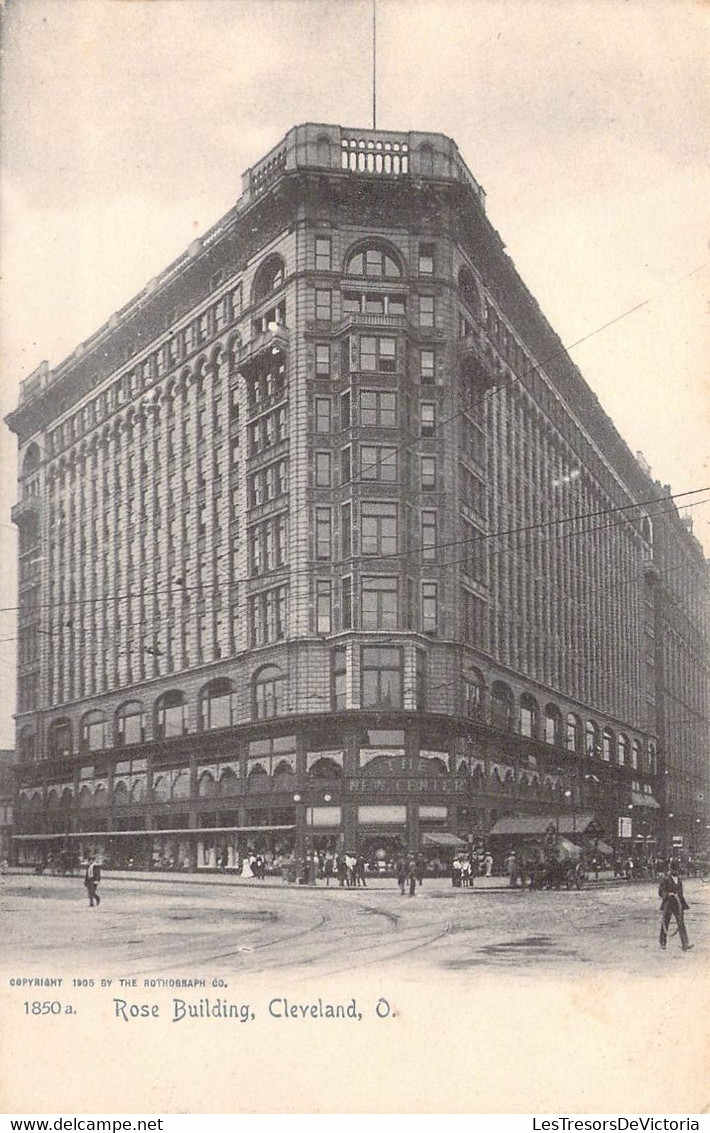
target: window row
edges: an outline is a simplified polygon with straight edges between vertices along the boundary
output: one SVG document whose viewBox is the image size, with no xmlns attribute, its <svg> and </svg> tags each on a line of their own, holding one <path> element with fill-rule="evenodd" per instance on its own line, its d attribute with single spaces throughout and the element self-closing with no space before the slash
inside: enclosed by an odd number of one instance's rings
<svg viewBox="0 0 710 1133">
<path fill-rule="evenodd" d="M 359 539 L 360 553 L 364 556 L 386 557 L 399 555 L 403 544 L 400 529 L 400 509 L 397 503 L 377 500 L 362 502 L 359 507 Z M 333 518 L 332 508 L 328 505 L 315 507 L 314 518 L 314 558 L 320 561 L 331 561 L 335 556 Z M 419 516 L 419 546 L 423 561 L 437 561 L 438 527 L 438 512 L 434 509 L 422 509 Z M 346 503 L 341 508 L 341 559 L 351 558 L 353 552 L 352 503 Z M 409 522 L 409 528 L 406 539 L 408 550 L 412 551 L 415 545 L 413 523 L 415 512 L 410 507 L 407 511 Z M 480 549 L 476 548 L 474 553 L 466 546 L 466 553 L 478 556 L 483 564 L 481 572 L 486 568 L 482 543 Z"/>
<path fill-rule="evenodd" d="M 398 419 L 398 396 L 395 391 L 364 389 L 359 393 L 359 423 L 362 427 L 397 428 L 400 423 Z M 333 425 L 332 398 L 324 396 L 315 396 L 314 401 L 314 426 L 316 434 L 332 434 Z M 437 423 L 435 402 L 421 401 L 419 405 L 419 435 L 424 438 L 433 437 L 436 432 Z M 345 430 L 358 423 L 351 412 L 351 391 L 347 391 L 340 395 L 341 428 Z"/>
<path fill-rule="evenodd" d="M 396 339 L 382 336 L 363 336 L 359 339 L 345 340 L 343 348 L 343 373 L 356 371 L 393 373 L 398 371 L 397 363 L 401 347 Z M 333 376 L 333 356 L 331 344 L 322 342 L 315 345 L 315 376 L 321 378 L 329 378 Z M 436 355 L 434 349 L 418 349 L 418 374 L 421 384 L 433 384 L 436 379 Z"/>
<path fill-rule="evenodd" d="M 489 698 L 490 720 L 492 727 L 509 732 L 516 731 L 524 737 L 554 746 L 563 747 L 575 754 L 581 754 L 623 767 L 647 770 L 651 775 L 656 773 L 656 747 L 652 740 L 644 753 L 644 746 L 638 738 L 631 741 L 625 733 L 616 734 L 610 727 L 601 728 L 596 722 L 589 720 L 584 724 L 578 715 L 570 712 L 565 716 L 555 704 L 549 703 L 541 710 L 536 698 L 527 693 L 522 694 L 516 711 L 515 695 L 509 685 L 499 681 L 493 683 L 489 693 L 485 688 L 482 676 L 476 672 L 470 679 L 471 690 L 466 699 L 472 715 L 484 714 L 485 699 Z"/>
</svg>

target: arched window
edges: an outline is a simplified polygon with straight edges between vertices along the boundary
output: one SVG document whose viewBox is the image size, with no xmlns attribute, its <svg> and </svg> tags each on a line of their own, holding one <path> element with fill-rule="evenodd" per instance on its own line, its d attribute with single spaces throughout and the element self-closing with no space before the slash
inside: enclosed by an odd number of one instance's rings
<svg viewBox="0 0 710 1133">
<path fill-rule="evenodd" d="M 484 710 L 484 696 L 485 684 L 483 676 L 478 669 L 465 669 L 462 676 L 463 684 L 463 700 L 464 714 L 471 718 L 481 718 Z"/>
<path fill-rule="evenodd" d="M 71 723 L 67 718 L 60 718 L 55 720 L 50 724 L 47 737 L 49 758 L 55 759 L 69 757 L 72 753 L 72 746 Z"/>
<path fill-rule="evenodd" d="M 545 711 L 545 743 L 552 745 L 559 745 L 561 738 L 561 714 L 559 708 L 552 704 L 547 704 Z"/>
<path fill-rule="evenodd" d="M 494 728 L 511 732 L 513 725 L 514 697 L 511 689 L 505 683 L 498 681 L 492 685 L 491 702 L 491 723 Z"/>
<path fill-rule="evenodd" d="M 231 769 L 227 769 L 221 774 L 219 782 L 219 789 L 220 795 L 225 796 L 236 795 L 239 791 L 239 780 L 235 772 Z"/>
<path fill-rule="evenodd" d="M 631 767 L 635 770 L 639 769 L 641 761 L 641 745 L 639 740 L 634 740 L 632 745 L 631 754 Z"/>
<path fill-rule="evenodd" d="M 94 710 L 85 714 L 82 721 L 82 751 L 102 751 L 109 745 L 109 739 L 106 715 L 101 710 Z"/>
<path fill-rule="evenodd" d="M 40 461 L 40 451 L 37 444 L 33 441 L 26 451 L 22 463 L 22 476 L 25 477 L 37 471 Z"/>
<path fill-rule="evenodd" d="M 627 736 L 623 734 L 618 735 L 617 754 L 617 761 L 619 766 L 626 766 L 629 761 L 629 740 Z"/>
<path fill-rule="evenodd" d="M 96 786 L 94 793 L 94 808 L 104 808 L 108 806 L 108 793 L 107 789 L 104 785 L 100 784 Z"/>
<path fill-rule="evenodd" d="M 279 667 L 269 664 L 256 672 L 253 682 L 253 711 L 256 719 L 262 719 L 278 715 L 283 711 L 286 681 L 283 672 Z"/>
<path fill-rule="evenodd" d="M 503 783 L 503 794 L 512 795 L 515 789 L 515 780 L 513 772 L 509 770 L 506 774 Z"/>
<path fill-rule="evenodd" d="M 247 779 L 247 784 L 249 792 L 258 793 L 263 793 L 268 791 L 269 787 L 269 777 L 267 772 L 261 764 L 257 764 L 251 770 Z"/>
<path fill-rule="evenodd" d="M 533 739 L 538 739 L 538 704 L 534 697 L 528 694 L 521 695 L 520 710 L 520 732 L 522 736 Z"/>
<path fill-rule="evenodd" d="M 199 776 L 198 785 L 198 795 L 202 798 L 214 798 L 217 794 L 217 783 L 213 775 L 210 772 L 206 771 Z"/>
<path fill-rule="evenodd" d="M 129 794 L 127 785 L 124 780 L 118 780 L 114 782 L 113 791 L 113 802 L 115 806 L 126 806 L 129 802 Z"/>
<path fill-rule="evenodd" d="M 189 798 L 190 794 L 190 773 L 188 768 L 183 768 L 172 773 L 171 790 L 171 800 L 185 800 Z"/>
<path fill-rule="evenodd" d="M 597 758 L 600 754 L 600 746 L 599 729 L 594 721 L 588 720 L 586 726 L 586 753 L 589 758 Z"/>
<path fill-rule="evenodd" d="M 569 751 L 577 754 L 581 751 L 582 733 L 581 719 L 573 713 L 568 713 L 566 725 L 566 746 Z"/>
<path fill-rule="evenodd" d="M 135 781 L 131 789 L 130 796 L 132 803 L 145 803 L 147 792 L 146 780 L 142 778 Z"/>
<path fill-rule="evenodd" d="M 144 727 L 143 708 L 140 701 L 132 701 L 120 706 L 116 713 L 116 746 L 121 747 L 141 743 L 144 739 Z"/>
<path fill-rule="evenodd" d="M 157 803 L 163 803 L 170 801 L 170 784 L 168 774 L 162 774 L 154 777 L 152 791 L 153 801 Z"/>
<path fill-rule="evenodd" d="M 605 762 L 610 762 L 614 746 L 614 732 L 609 728 L 605 728 L 602 737 L 602 757 Z"/>
<path fill-rule="evenodd" d="M 342 768 L 333 759 L 324 756 L 314 762 L 308 773 L 309 778 L 317 780 L 330 780 L 342 778 Z"/>
<path fill-rule="evenodd" d="M 225 678 L 219 678 L 210 682 L 203 690 L 201 696 L 201 716 L 202 730 L 207 731 L 232 726 L 235 704 L 235 695 L 233 683 Z"/>
<path fill-rule="evenodd" d="M 359 246 L 348 255 L 345 267 L 345 273 L 351 277 L 389 279 L 397 279 L 401 277 L 402 273 L 397 253 L 387 245 L 376 243 L 370 243 Z"/>
<path fill-rule="evenodd" d="M 266 259 L 257 270 L 254 280 L 252 291 L 252 302 L 255 304 L 269 297 L 282 286 L 285 276 L 285 266 L 283 258 L 279 255 L 274 254 Z"/>
<path fill-rule="evenodd" d="M 165 740 L 187 734 L 187 706 L 184 694 L 178 690 L 170 690 L 157 699 L 156 706 L 156 739 Z"/>
<path fill-rule="evenodd" d="M 88 809 L 92 808 L 94 800 L 93 794 L 90 788 L 86 785 L 81 788 L 79 794 L 79 798 L 78 800 L 80 809 Z"/>
<path fill-rule="evenodd" d="M 295 774 L 290 764 L 286 761 L 281 761 L 275 768 L 273 772 L 273 786 L 275 790 L 291 790 L 295 787 L 296 779 Z"/>
<path fill-rule="evenodd" d="M 655 742 L 649 742 L 648 751 L 648 774 L 655 776 L 657 773 L 657 751 Z"/>
<path fill-rule="evenodd" d="M 36 749 L 35 734 L 30 726 L 26 726 L 21 729 L 18 738 L 18 754 L 20 762 L 30 762 L 34 761 L 36 754 Z"/>
</svg>

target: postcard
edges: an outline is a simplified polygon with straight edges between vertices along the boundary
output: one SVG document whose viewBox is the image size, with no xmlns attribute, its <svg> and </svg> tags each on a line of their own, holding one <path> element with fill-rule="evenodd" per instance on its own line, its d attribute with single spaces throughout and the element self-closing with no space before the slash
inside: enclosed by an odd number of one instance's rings
<svg viewBox="0 0 710 1133">
<path fill-rule="evenodd" d="M 694 3 L 551 0 L 5 0 L 2 88 L 2 532 L 0 843 L 0 1104 L 11 1114 L 648 1114 L 687 1120 L 706 1111 L 709 1058 L 710 767 L 708 658 L 709 402 L 706 372 L 707 8 Z"/>
</svg>

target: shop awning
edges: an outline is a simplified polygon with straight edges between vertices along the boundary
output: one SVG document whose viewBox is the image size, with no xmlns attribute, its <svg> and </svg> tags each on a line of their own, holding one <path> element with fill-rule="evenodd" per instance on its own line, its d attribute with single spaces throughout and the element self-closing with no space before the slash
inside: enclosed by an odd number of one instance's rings
<svg viewBox="0 0 710 1133">
<path fill-rule="evenodd" d="M 212 834 L 244 832 L 248 833 L 290 831 L 295 829 L 294 825 L 263 825 L 259 826 L 199 827 L 188 828 L 144 829 L 126 831 L 118 830 L 87 831 L 64 833 L 59 834 L 55 833 L 13 834 L 13 840 L 38 841 L 50 841 L 71 839 L 130 837 L 147 837 L 169 835 L 185 835 L 202 836 Z"/>
<path fill-rule="evenodd" d="M 435 846 L 445 848 L 458 848 L 465 847 L 467 844 L 464 840 L 450 833 L 442 831 L 443 832 L 427 832 L 422 835 L 422 844 L 426 846 Z"/>
<path fill-rule="evenodd" d="M 651 794 L 647 794 L 638 791 L 632 790 L 631 795 L 632 804 L 635 806 L 647 807 L 655 809 L 660 809 L 660 805 Z"/>
<path fill-rule="evenodd" d="M 594 816 L 590 814 L 581 814 L 573 815 L 567 813 L 560 815 L 550 814 L 507 817 L 498 820 L 490 832 L 490 836 L 543 836 L 551 827 L 555 833 L 566 835 L 578 835 L 587 832 L 594 823 Z"/>
</svg>

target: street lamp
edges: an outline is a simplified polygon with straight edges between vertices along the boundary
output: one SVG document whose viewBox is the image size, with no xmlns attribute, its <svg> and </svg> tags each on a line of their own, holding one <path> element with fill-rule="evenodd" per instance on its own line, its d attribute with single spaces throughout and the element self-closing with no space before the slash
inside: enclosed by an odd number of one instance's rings
<svg viewBox="0 0 710 1133">
<path fill-rule="evenodd" d="M 570 799 L 572 812 L 573 826 L 573 839 L 576 838 L 576 816 L 573 790 L 569 789 L 564 792 L 565 798 Z"/>
<path fill-rule="evenodd" d="M 308 884 L 316 885 L 316 870 L 313 840 L 314 816 L 315 806 L 313 803 L 309 808 L 306 804 L 306 826 L 310 833 L 308 837 L 308 846 L 305 852 L 307 858 L 308 880 Z M 292 796 L 295 803 L 301 803 L 303 797 L 297 793 Z M 321 797 L 326 804 L 330 802 L 332 797 L 328 792 Z"/>
</svg>

